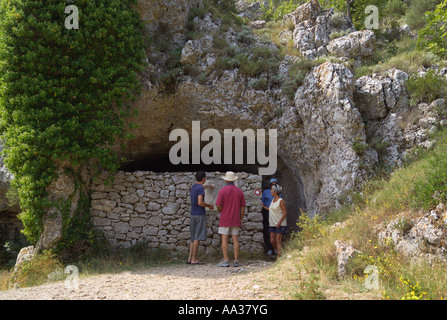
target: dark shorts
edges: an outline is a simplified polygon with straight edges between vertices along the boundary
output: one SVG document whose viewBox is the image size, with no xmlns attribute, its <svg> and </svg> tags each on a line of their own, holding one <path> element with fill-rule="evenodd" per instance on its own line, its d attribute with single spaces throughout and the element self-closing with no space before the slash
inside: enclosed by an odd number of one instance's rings
<svg viewBox="0 0 447 320">
<path fill-rule="evenodd" d="M 269 231 L 270 233 L 285 234 L 287 233 L 287 226 L 282 226 L 279 228 L 274 227 L 270 226 L 269 227 Z"/>
<path fill-rule="evenodd" d="M 206 216 L 204 215 L 191 215 L 190 218 L 190 223 L 191 241 L 199 240 L 200 241 L 206 241 L 207 233 Z"/>
</svg>

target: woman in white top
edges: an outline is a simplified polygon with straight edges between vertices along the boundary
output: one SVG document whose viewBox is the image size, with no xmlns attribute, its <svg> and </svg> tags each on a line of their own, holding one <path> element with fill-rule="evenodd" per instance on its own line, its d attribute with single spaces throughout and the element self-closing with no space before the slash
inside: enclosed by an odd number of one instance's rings
<svg viewBox="0 0 447 320">
<path fill-rule="evenodd" d="M 279 195 L 281 194 L 282 188 L 280 185 L 276 184 L 271 186 L 271 192 L 273 199 L 269 207 L 269 221 L 270 241 L 273 247 L 276 249 L 278 259 L 280 256 L 282 244 L 282 235 L 287 232 L 287 222 L 286 217 L 287 213 L 284 201 Z"/>
</svg>

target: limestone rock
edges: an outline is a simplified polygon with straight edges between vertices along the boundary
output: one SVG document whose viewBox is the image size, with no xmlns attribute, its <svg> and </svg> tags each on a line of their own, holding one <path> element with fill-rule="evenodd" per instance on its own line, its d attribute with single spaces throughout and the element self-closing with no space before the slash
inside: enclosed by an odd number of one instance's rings
<svg viewBox="0 0 447 320">
<path fill-rule="evenodd" d="M 352 73 L 342 65 L 327 62 L 315 68 L 304 80 L 303 84 L 297 91 L 295 97 L 295 107 L 286 111 L 280 124 L 279 140 L 283 142 L 278 151 L 285 161 L 300 178 L 304 186 L 307 211 L 311 216 L 329 209 L 335 205 L 337 197 L 341 195 L 343 191 L 354 187 L 356 180 L 359 176 L 359 157 L 353 147 L 353 140 L 365 141 L 364 126 L 359 112 L 355 107 L 353 100 L 354 80 Z"/>
<path fill-rule="evenodd" d="M 447 242 L 446 244 L 447 235 L 445 229 L 445 221 L 447 216 L 447 212 L 440 205 L 436 209 L 431 211 L 418 218 L 412 219 L 400 217 L 394 219 L 384 228 L 378 230 L 378 240 L 381 245 L 388 245 L 391 240 L 397 252 L 410 258 L 415 262 L 423 260 L 430 263 L 434 261 L 447 261 Z"/>
<path fill-rule="evenodd" d="M 344 241 L 340 240 L 336 240 L 334 243 L 336 250 L 338 266 L 338 274 L 340 278 L 342 278 L 347 275 L 346 274 L 346 266 L 348 262 L 351 258 L 354 258 L 356 254 L 360 253 L 360 251 L 356 250 L 352 245 Z"/>
<path fill-rule="evenodd" d="M 251 20 L 255 20 L 260 18 L 264 12 L 264 9 L 268 9 L 269 7 L 269 2 L 267 1 L 261 1 L 249 3 L 243 0 L 240 0 L 236 1 L 236 8 L 239 12 L 238 16 L 247 18 Z"/>
<path fill-rule="evenodd" d="M 11 204 L 6 195 L 8 191 L 10 183 L 13 179 L 14 177 L 12 173 L 6 168 L 3 162 L 3 158 L 0 157 L 0 212 L 4 210 L 7 210 L 13 212 L 19 212 L 20 210 L 19 206 L 16 202 L 16 204 Z M 4 150 L 3 149 L 3 145 L 0 141 L 0 151 Z"/>
<path fill-rule="evenodd" d="M 14 269 L 15 269 L 21 264 L 26 261 L 28 261 L 32 259 L 35 255 L 37 252 L 34 246 L 29 246 L 21 249 L 16 259 L 16 263 Z"/>
<path fill-rule="evenodd" d="M 155 31 L 162 24 L 168 26 L 173 36 L 175 42 L 180 45 L 184 44 L 185 37 L 184 35 L 189 15 L 190 9 L 194 7 L 199 7 L 203 6 L 202 0 L 186 0 L 182 1 L 170 0 L 155 0 L 151 1 L 138 1 L 136 8 L 145 24 L 146 28 L 151 31 Z"/>
<path fill-rule="evenodd" d="M 110 212 L 116 206 L 116 202 L 112 200 L 101 199 L 99 200 L 93 200 L 92 203 L 92 208 L 96 210 L 107 212 Z"/>
<path fill-rule="evenodd" d="M 313 59 L 327 53 L 326 47 L 329 43 L 331 33 L 339 31 L 354 30 L 348 19 L 343 19 L 343 23 L 333 23 L 333 17 L 334 13 L 333 9 L 327 10 L 322 10 L 317 0 L 312 0 L 300 6 L 293 12 L 285 16 L 284 17 L 284 21 L 291 21 L 295 26 L 293 34 L 294 47 L 300 51 L 306 58 Z"/>
<path fill-rule="evenodd" d="M 179 210 L 179 206 L 180 207 L 178 203 L 169 203 L 161 209 L 164 214 L 171 215 L 175 214 Z"/>
<path fill-rule="evenodd" d="M 410 111 L 406 83 L 408 76 L 405 72 L 397 69 L 392 69 L 382 74 L 374 74 L 358 78 L 355 84 L 354 100 L 365 124 L 365 130 L 368 141 L 374 140 L 380 144 L 383 150 L 379 150 L 381 159 L 390 166 L 400 165 L 404 152 L 409 146 L 404 137 L 405 133 L 401 124 L 402 117 L 407 118 Z"/>
<path fill-rule="evenodd" d="M 347 35 L 333 40 L 329 42 L 327 46 L 327 50 L 331 53 L 339 57 L 345 57 L 349 59 L 355 59 L 362 58 L 370 56 L 374 53 L 376 40 L 374 32 L 371 30 L 364 30 L 360 31 L 353 32 Z"/>
</svg>

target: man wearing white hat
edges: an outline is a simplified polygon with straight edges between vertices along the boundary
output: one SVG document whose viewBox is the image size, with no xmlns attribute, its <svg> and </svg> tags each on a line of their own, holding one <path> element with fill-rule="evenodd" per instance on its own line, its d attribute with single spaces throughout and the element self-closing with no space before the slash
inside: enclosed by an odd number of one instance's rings
<svg viewBox="0 0 447 320">
<path fill-rule="evenodd" d="M 222 178 L 228 184 L 219 191 L 215 204 L 220 212 L 220 220 L 218 233 L 221 234 L 222 242 L 223 260 L 217 265 L 220 267 L 229 267 L 228 248 L 228 244 L 229 236 L 231 235 L 233 240 L 234 254 L 234 266 L 238 268 L 239 264 L 238 260 L 239 254 L 239 244 L 238 237 L 243 217 L 245 213 L 245 208 L 246 204 L 244 195 L 241 189 L 234 185 L 234 183 L 238 178 L 232 171 L 228 171 Z"/>
</svg>

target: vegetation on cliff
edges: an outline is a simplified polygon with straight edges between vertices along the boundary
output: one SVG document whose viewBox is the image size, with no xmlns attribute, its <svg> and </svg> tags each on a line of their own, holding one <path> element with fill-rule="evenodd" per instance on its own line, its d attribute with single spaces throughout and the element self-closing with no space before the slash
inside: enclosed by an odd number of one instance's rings
<svg viewBox="0 0 447 320">
<path fill-rule="evenodd" d="M 42 219 L 48 209 L 55 206 L 62 212 L 66 211 L 67 203 L 54 203 L 49 198 L 48 188 L 56 178 L 57 162 L 69 162 L 74 169 L 94 160 L 100 168 L 114 170 L 119 166 L 116 152 L 109 147 L 117 137 L 126 136 L 127 130 L 124 120 L 132 114 L 127 102 L 139 89 L 138 73 L 142 70 L 144 55 L 142 30 L 143 26 L 138 15 L 130 6 L 135 1 L 76 1 L 80 13 L 79 29 L 66 29 L 64 22 L 68 15 L 64 13 L 67 3 L 58 1 L 1 0 L 0 5 L 0 102 L 2 139 L 5 147 L 3 154 L 5 165 L 15 175 L 11 186 L 17 191 L 22 211 L 20 217 L 24 224 L 24 232 L 33 244 L 39 239 L 43 226 Z M 73 221 L 64 221 L 65 228 L 69 227 Z"/>
</svg>

